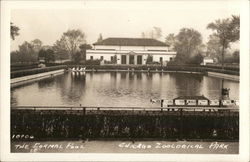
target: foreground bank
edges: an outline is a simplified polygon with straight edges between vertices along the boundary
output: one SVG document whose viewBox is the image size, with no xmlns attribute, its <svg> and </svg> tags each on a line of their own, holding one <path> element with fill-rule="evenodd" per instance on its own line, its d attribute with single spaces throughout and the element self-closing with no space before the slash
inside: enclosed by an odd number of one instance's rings
<svg viewBox="0 0 250 162">
<path fill-rule="evenodd" d="M 70 107 L 48 107 L 38 107 L 34 108 L 28 107 L 16 107 L 11 109 L 11 131 L 13 140 L 27 139 L 36 140 L 80 139 L 128 139 L 132 140 L 141 139 L 146 139 L 150 138 L 155 140 L 159 139 L 168 140 L 196 140 L 209 141 L 213 140 L 232 141 L 239 141 L 239 109 L 235 108 L 218 108 L 212 107 L 206 108 L 202 107 L 170 108 L 152 108 L 148 109 L 140 108 L 119 108 L 79 107 L 70 108 Z M 27 137 L 20 137 L 15 135 L 27 135 Z"/>
<path fill-rule="evenodd" d="M 176 154 L 239 154 L 239 142 L 219 142 L 213 141 L 215 142 L 185 141 L 172 142 L 168 141 L 137 141 L 133 142 L 129 141 L 83 141 L 72 141 L 68 140 L 66 141 L 34 141 L 30 142 L 24 141 L 26 142 L 17 141 L 11 143 L 11 152 L 16 153 L 26 153 L 30 152 L 35 153 L 153 153 Z"/>
</svg>

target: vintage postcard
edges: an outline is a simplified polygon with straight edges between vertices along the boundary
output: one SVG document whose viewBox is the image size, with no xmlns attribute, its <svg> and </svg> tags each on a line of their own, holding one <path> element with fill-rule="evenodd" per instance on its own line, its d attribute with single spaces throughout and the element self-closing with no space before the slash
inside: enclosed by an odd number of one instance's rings
<svg viewBox="0 0 250 162">
<path fill-rule="evenodd" d="M 3 161 L 149 161 L 249 161 L 249 36 L 249 1 L 220 1 L 1 1 L 1 8 L 1 84 L 1 148 Z"/>
</svg>

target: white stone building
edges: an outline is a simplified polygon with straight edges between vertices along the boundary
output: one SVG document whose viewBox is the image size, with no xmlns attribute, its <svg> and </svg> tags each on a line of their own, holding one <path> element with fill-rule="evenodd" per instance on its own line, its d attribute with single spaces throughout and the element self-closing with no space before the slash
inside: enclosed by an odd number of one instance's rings
<svg viewBox="0 0 250 162">
<path fill-rule="evenodd" d="M 201 65 L 212 64 L 214 63 L 214 60 L 212 58 L 206 57 L 204 58 L 203 59 L 203 63 L 202 61 Z"/>
<path fill-rule="evenodd" d="M 176 55 L 176 52 L 170 52 L 169 50 L 169 46 L 162 42 L 154 39 L 142 38 L 108 38 L 101 41 L 93 44 L 94 48 L 86 51 L 86 59 L 89 60 L 102 60 L 102 63 L 107 64 L 116 64 L 139 65 L 145 65 L 147 61 L 152 63 L 157 63 L 165 65 L 168 61 L 172 60 Z"/>
</svg>

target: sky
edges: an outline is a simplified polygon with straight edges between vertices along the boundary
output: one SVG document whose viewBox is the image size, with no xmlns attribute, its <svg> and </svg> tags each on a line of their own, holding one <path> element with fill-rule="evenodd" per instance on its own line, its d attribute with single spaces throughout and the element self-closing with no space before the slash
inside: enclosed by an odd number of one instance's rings
<svg viewBox="0 0 250 162">
<path fill-rule="evenodd" d="M 188 28 L 192 28 L 200 32 L 203 38 L 203 43 L 207 42 L 209 36 L 213 31 L 206 28 L 209 23 L 219 19 L 228 18 L 232 15 L 240 15 L 239 4 L 235 1 L 230 1 L 219 1 L 166 1 L 162 1 L 153 3 L 152 1 L 136 2 L 131 2 L 119 1 L 115 3 L 112 2 L 101 5 L 96 3 L 84 3 L 84 5 L 76 8 L 61 8 L 57 6 L 51 7 L 49 9 L 45 8 L 34 9 L 30 8 L 24 9 L 15 9 L 11 10 L 11 22 L 20 28 L 19 34 L 14 41 L 11 41 L 11 51 L 18 49 L 18 45 L 20 45 L 25 41 L 29 42 L 35 39 L 40 39 L 43 43 L 43 45 L 52 45 L 69 29 L 80 29 L 87 35 L 86 39 L 87 43 L 92 44 L 97 41 L 100 33 L 102 34 L 103 38 L 114 37 L 127 37 L 140 38 L 142 32 L 149 31 L 155 27 L 160 27 L 162 30 L 162 36 L 159 40 L 164 41 L 166 36 L 171 33 L 178 34 L 179 30 L 184 27 Z"/>
</svg>

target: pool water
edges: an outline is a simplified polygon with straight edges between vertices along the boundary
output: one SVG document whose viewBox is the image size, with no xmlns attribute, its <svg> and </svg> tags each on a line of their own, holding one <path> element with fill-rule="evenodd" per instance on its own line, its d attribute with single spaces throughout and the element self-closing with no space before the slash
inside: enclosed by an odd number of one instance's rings
<svg viewBox="0 0 250 162">
<path fill-rule="evenodd" d="M 125 106 L 134 107 L 132 106 L 141 107 L 159 107 L 160 103 L 151 103 L 149 99 L 173 99 L 179 96 L 192 96 L 203 95 L 210 99 L 219 99 L 221 95 L 222 79 L 196 74 L 172 73 L 149 73 L 113 72 L 101 72 L 79 73 L 69 73 L 65 73 L 65 74 L 23 85 L 11 89 L 11 106 L 80 106 Z M 239 100 L 239 82 L 224 80 L 223 85 L 224 88 L 230 88 L 230 99 Z"/>
</svg>

